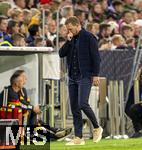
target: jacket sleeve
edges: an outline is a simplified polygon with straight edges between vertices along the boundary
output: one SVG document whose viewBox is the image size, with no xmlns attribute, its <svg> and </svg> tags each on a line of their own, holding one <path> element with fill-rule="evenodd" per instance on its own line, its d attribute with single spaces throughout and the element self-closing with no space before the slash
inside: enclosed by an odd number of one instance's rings
<svg viewBox="0 0 142 150">
<path fill-rule="evenodd" d="M 71 45 L 71 41 L 66 41 L 66 42 L 59 50 L 59 55 L 61 58 L 67 56 L 68 52 L 70 51 Z"/>
<path fill-rule="evenodd" d="M 89 45 L 90 43 L 90 53 L 92 68 L 93 72 L 93 76 L 98 76 L 100 69 L 100 64 L 101 60 L 98 48 L 98 42 L 96 38 L 92 35 L 91 35 L 89 39 L 90 39 Z"/>
</svg>

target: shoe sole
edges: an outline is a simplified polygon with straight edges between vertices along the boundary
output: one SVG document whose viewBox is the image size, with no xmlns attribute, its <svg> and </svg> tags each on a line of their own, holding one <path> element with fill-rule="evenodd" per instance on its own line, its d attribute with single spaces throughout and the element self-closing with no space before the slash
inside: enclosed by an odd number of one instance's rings
<svg viewBox="0 0 142 150">
<path fill-rule="evenodd" d="M 54 135 L 58 138 L 62 138 L 66 133 L 66 131 L 64 130 L 63 131 L 59 131 Z"/>
<path fill-rule="evenodd" d="M 74 146 L 81 145 L 85 145 L 85 142 L 80 143 L 82 144 L 76 144 L 72 143 L 71 144 L 69 143 L 64 144 L 67 146 Z"/>
</svg>

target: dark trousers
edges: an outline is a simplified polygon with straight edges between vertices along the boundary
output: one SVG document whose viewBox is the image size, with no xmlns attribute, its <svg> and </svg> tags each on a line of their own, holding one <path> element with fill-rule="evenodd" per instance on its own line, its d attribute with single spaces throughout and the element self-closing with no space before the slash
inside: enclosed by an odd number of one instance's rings
<svg viewBox="0 0 142 150">
<path fill-rule="evenodd" d="M 129 116 L 132 120 L 133 125 L 135 132 L 137 132 L 141 130 L 142 130 L 142 104 L 133 104 L 130 108 L 129 112 Z"/>
<path fill-rule="evenodd" d="M 89 104 L 88 103 L 89 96 L 92 84 L 92 80 L 91 77 L 87 77 L 85 78 L 75 79 L 75 80 L 70 78 L 69 81 L 69 93 L 71 109 L 73 116 L 73 121 L 75 132 L 75 136 L 80 137 L 82 137 L 82 126 L 83 128 L 82 115 L 81 110 L 83 110 L 83 111 L 90 120 L 92 123 L 94 128 L 98 128 L 99 126 L 94 113 Z"/>
</svg>

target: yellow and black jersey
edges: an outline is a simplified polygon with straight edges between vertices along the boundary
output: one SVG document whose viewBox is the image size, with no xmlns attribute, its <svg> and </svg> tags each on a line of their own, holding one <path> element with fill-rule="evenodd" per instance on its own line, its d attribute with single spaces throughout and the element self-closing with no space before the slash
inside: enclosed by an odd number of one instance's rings
<svg viewBox="0 0 142 150">
<path fill-rule="evenodd" d="M 15 92 L 12 87 L 13 86 L 9 86 L 7 87 L 8 89 L 7 104 L 9 106 L 21 107 L 23 109 L 27 110 L 31 109 L 30 110 L 34 108 L 32 107 L 34 106 L 30 105 L 30 101 L 28 97 L 27 98 L 27 93 L 25 88 L 21 89 L 19 92 Z M 0 106 L 2 106 L 3 102 L 3 90 L 0 95 Z"/>
</svg>

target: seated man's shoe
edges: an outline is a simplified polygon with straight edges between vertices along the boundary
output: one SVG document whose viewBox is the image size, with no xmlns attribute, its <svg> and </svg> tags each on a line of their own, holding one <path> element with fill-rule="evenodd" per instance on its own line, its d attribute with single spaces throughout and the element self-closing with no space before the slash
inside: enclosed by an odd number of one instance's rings
<svg viewBox="0 0 142 150">
<path fill-rule="evenodd" d="M 57 138 L 61 138 L 66 136 L 70 134 L 72 130 L 72 128 L 68 128 L 62 129 L 63 128 L 58 128 L 56 131 L 55 135 Z"/>
<path fill-rule="evenodd" d="M 58 128 L 55 133 L 55 135 L 57 138 L 61 138 L 61 137 L 65 136 L 66 132 L 64 129 L 60 128 Z"/>
<path fill-rule="evenodd" d="M 72 128 L 65 128 L 66 133 L 65 134 L 64 136 L 57 139 L 57 141 L 62 141 L 69 136 L 70 136 L 71 132 L 72 132 Z"/>
<path fill-rule="evenodd" d="M 68 135 L 72 132 L 72 128 L 65 128 L 66 134 L 67 135 Z"/>
<path fill-rule="evenodd" d="M 129 138 L 138 138 L 142 137 L 142 132 L 140 131 L 136 132 Z"/>
<path fill-rule="evenodd" d="M 96 143 L 100 141 L 102 137 L 103 130 L 102 127 L 98 127 L 100 128 L 94 128 L 93 131 L 93 142 Z"/>
<path fill-rule="evenodd" d="M 75 138 L 70 141 L 71 142 L 69 142 L 65 144 L 69 146 L 76 145 L 85 145 L 85 142 L 83 138 L 75 137 Z"/>
</svg>

